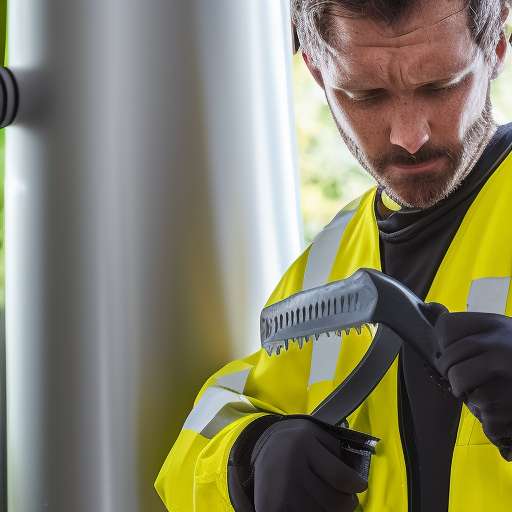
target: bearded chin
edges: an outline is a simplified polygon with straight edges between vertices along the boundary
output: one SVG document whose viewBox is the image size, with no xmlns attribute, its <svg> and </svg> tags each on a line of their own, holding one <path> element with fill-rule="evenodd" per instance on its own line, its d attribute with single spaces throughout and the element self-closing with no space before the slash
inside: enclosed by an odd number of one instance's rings
<svg viewBox="0 0 512 512">
<path fill-rule="evenodd" d="M 457 187 L 461 180 L 456 179 L 456 174 L 445 172 L 440 173 L 434 172 L 425 172 L 420 174 L 404 175 L 404 173 L 395 173 L 398 175 L 386 177 L 380 180 L 388 195 L 398 203 L 406 207 L 424 209 L 429 208 L 448 196 Z"/>
<path fill-rule="evenodd" d="M 424 209 L 431 207 L 454 192 L 468 175 L 497 128 L 492 116 L 492 108 L 489 89 L 485 106 L 480 115 L 467 131 L 461 144 L 437 147 L 437 156 L 448 156 L 449 166 L 444 172 L 435 171 L 415 174 L 404 173 L 391 169 L 389 164 L 393 161 L 392 156 L 383 154 L 372 160 L 363 152 L 357 144 L 341 127 L 339 123 L 335 120 L 342 138 L 350 151 L 363 167 L 386 191 L 389 196 L 404 207 Z M 395 150 L 407 153 L 406 158 L 415 158 L 400 148 L 396 146 Z M 427 154 L 436 152 L 426 150 Z"/>
</svg>

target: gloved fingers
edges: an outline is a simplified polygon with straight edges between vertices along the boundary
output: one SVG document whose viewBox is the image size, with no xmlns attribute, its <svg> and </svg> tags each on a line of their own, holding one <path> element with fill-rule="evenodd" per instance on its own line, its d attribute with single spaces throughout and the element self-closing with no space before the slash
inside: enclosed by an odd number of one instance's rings
<svg viewBox="0 0 512 512">
<path fill-rule="evenodd" d="M 435 302 L 427 302 L 424 307 L 423 312 L 429 319 L 433 326 L 442 314 L 449 313 L 448 309 L 443 304 Z"/>
<path fill-rule="evenodd" d="M 493 416 L 502 416 L 507 412 L 506 417 L 512 418 L 512 398 L 504 399 L 504 390 L 511 389 L 511 383 L 509 379 L 498 376 L 496 378 L 476 388 L 472 391 L 468 393 L 468 400 L 479 409 L 485 411 L 485 415 L 489 418 Z"/>
<path fill-rule="evenodd" d="M 486 404 L 485 407 L 480 408 L 471 402 L 471 396 L 468 406 L 479 420 L 482 424 L 484 432 L 491 442 L 501 449 L 509 448 L 501 453 L 508 461 L 510 457 L 512 445 L 512 417 L 510 412 L 512 408 L 511 403 L 499 400 Z M 482 402 L 477 396 L 476 401 Z"/>
<path fill-rule="evenodd" d="M 294 512 L 332 512 L 329 510 L 324 508 L 314 499 L 304 490 L 294 498 L 294 505 L 287 508 L 281 509 L 277 512 L 287 511 Z M 261 512 L 267 512 L 265 510 Z"/>
<path fill-rule="evenodd" d="M 342 461 L 342 446 L 339 433 L 328 430 L 308 419 L 300 418 L 291 418 L 274 424 L 266 430 L 257 442 L 253 450 L 252 458 L 254 470 L 254 501 L 257 512 L 353 512 L 357 507 L 358 501 L 355 493 L 364 491 L 367 487 L 367 481 Z"/>
<path fill-rule="evenodd" d="M 508 448 L 509 452 L 512 448 L 512 424 L 509 420 L 509 422 L 500 421 L 500 419 L 497 421 L 487 420 L 482 424 L 484 433 L 489 439 L 489 440 L 499 448 Z"/>
<path fill-rule="evenodd" d="M 278 448 L 290 442 L 294 444 L 297 443 L 297 447 L 303 449 L 308 446 L 310 442 L 314 442 L 315 449 L 325 450 L 333 454 L 339 454 L 339 439 L 334 435 L 327 431 L 315 422 L 301 418 L 294 418 L 277 423 L 270 427 L 265 434 L 266 443 L 276 444 Z M 320 442 L 320 447 L 315 441 Z"/>
<path fill-rule="evenodd" d="M 320 449 L 310 454 L 310 458 L 308 462 L 311 469 L 317 476 L 328 484 L 332 488 L 345 493 L 352 494 L 365 491 L 368 487 L 368 482 L 336 456 L 330 452 Z"/>
<path fill-rule="evenodd" d="M 442 348 L 446 348 L 459 339 L 476 334 L 483 333 L 495 327 L 496 323 L 496 317 L 502 316 L 489 313 L 463 312 L 456 312 L 454 313 L 446 313 L 439 316 L 434 328 Z"/>
<path fill-rule="evenodd" d="M 265 492 L 255 493 L 254 502 L 255 512 L 326 512 L 308 493 L 298 486 L 293 493 L 280 494 L 276 494 L 272 492 Z"/>
<path fill-rule="evenodd" d="M 494 359 L 490 351 L 470 359 L 465 360 L 450 367 L 447 374 L 454 395 L 460 397 L 466 394 L 474 393 L 476 389 L 486 387 L 499 376 L 496 369 L 493 368 Z M 485 400 L 488 402 L 488 398 Z"/>
<path fill-rule="evenodd" d="M 434 362 L 435 367 L 444 378 L 448 377 L 449 370 L 453 367 L 465 361 L 479 357 L 489 349 L 487 345 L 483 343 L 481 338 L 477 337 L 480 335 L 475 335 L 462 338 L 455 341 L 445 348 L 442 351 Z"/>
<path fill-rule="evenodd" d="M 328 431 L 325 430 L 321 427 L 315 423 L 316 430 L 315 435 L 316 439 L 325 450 L 329 451 L 332 455 L 339 456 L 340 454 L 340 439 Z"/>
<path fill-rule="evenodd" d="M 306 451 L 314 456 L 316 450 L 320 450 L 323 457 L 324 452 L 339 453 L 339 440 L 334 436 L 327 432 L 315 423 L 305 419 L 296 419 L 296 418 L 276 423 L 267 429 L 255 446 L 253 456 L 260 457 L 260 453 L 271 453 L 277 461 L 282 461 L 286 458 L 291 460 L 296 459 L 299 453 Z M 312 444 L 315 450 L 310 449 Z"/>
<path fill-rule="evenodd" d="M 311 477 L 301 483 L 301 486 L 304 490 L 320 507 L 322 511 L 333 512 L 353 512 L 357 507 L 359 503 L 358 496 L 354 493 L 347 493 L 337 490 L 332 487 L 322 478 L 312 473 Z"/>
</svg>

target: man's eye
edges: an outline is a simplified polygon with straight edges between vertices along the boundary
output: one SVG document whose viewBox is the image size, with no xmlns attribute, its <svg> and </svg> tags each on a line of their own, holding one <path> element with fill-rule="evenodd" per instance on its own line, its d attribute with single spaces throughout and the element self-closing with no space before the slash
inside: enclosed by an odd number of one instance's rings
<svg viewBox="0 0 512 512">
<path fill-rule="evenodd" d="M 383 90 L 373 90 L 371 91 L 366 91 L 363 93 L 346 93 L 346 96 L 352 101 L 356 103 L 368 103 L 378 101 L 383 95 Z"/>
<path fill-rule="evenodd" d="M 439 93 L 446 92 L 454 89 L 460 84 L 456 83 L 455 84 L 451 84 L 446 86 L 435 86 L 430 88 L 431 91 Z"/>
<path fill-rule="evenodd" d="M 447 85 L 440 85 L 432 84 L 428 86 L 427 85 L 427 90 L 436 93 L 441 93 L 451 91 L 458 88 L 459 87 L 466 83 L 467 79 L 465 78 L 461 80 L 458 80 Z"/>
</svg>

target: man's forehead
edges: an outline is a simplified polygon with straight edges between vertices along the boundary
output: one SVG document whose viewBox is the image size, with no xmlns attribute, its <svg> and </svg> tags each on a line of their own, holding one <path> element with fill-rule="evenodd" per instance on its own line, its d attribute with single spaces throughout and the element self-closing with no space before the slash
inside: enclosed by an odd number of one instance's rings
<svg viewBox="0 0 512 512">
<path fill-rule="evenodd" d="M 384 46 L 402 47 L 428 42 L 434 37 L 441 37 L 445 34 L 451 34 L 455 27 L 467 26 L 468 18 L 468 0 L 421 0 L 418 5 L 411 11 L 407 17 L 392 25 L 365 18 L 354 18 L 339 12 L 332 20 L 331 34 L 334 35 L 333 46 L 338 50 L 347 50 L 351 47 Z"/>
<path fill-rule="evenodd" d="M 421 10 L 413 11 L 408 19 L 393 27 L 385 27 L 367 19 L 350 19 L 342 17 L 336 19 L 336 40 L 334 46 L 336 51 L 323 71 L 324 82 L 335 88 L 373 89 L 394 84 L 417 86 L 428 83 L 449 81 L 458 78 L 469 69 L 476 56 L 476 46 L 472 40 L 469 29 L 467 7 L 462 0 L 422 0 Z"/>
</svg>

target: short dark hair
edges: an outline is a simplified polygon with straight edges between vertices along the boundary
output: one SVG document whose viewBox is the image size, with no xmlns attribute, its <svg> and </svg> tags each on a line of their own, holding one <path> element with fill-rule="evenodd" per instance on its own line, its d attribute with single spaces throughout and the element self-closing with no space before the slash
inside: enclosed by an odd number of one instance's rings
<svg viewBox="0 0 512 512">
<path fill-rule="evenodd" d="M 290 0 L 292 21 L 296 28 L 299 41 L 312 64 L 319 68 L 325 62 L 327 57 L 332 51 L 331 22 L 333 18 L 338 15 L 369 18 L 390 25 L 406 19 L 422 0 Z M 466 0 L 468 8 L 468 25 L 474 41 L 483 52 L 488 61 L 492 61 L 495 48 L 502 34 L 503 14 L 508 0 Z"/>
</svg>

